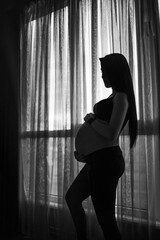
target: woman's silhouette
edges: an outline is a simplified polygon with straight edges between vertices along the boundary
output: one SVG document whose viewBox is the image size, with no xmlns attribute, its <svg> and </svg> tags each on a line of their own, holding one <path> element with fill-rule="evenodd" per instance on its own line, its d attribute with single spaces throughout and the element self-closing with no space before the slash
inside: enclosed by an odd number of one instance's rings
<svg viewBox="0 0 160 240">
<path fill-rule="evenodd" d="M 78 240 L 87 240 L 86 231 L 86 222 L 84 210 L 81 203 L 89 196 L 91 197 L 98 221 L 104 234 L 105 240 L 121 240 L 121 235 L 117 225 L 115 214 L 115 204 L 116 190 L 119 178 L 121 177 L 125 169 L 125 164 L 122 152 L 119 146 L 119 135 L 128 121 L 130 141 L 130 147 L 133 147 L 136 140 L 137 132 L 137 117 L 136 112 L 135 99 L 129 66 L 126 59 L 122 54 L 115 53 L 106 56 L 100 59 L 102 73 L 102 77 L 105 87 L 111 87 L 113 91 L 109 97 L 95 104 L 94 109 L 94 113 L 87 114 L 84 119 L 97 133 L 104 137 L 104 141 L 106 141 L 106 147 L 93 152 L 85 156 L 78 152 L 75 152 L 75 158 L 79 161 L 86 162 L 86 163 L 70 187 L 66 194 L 66 200 L 75 225 Z"/>
</svg>

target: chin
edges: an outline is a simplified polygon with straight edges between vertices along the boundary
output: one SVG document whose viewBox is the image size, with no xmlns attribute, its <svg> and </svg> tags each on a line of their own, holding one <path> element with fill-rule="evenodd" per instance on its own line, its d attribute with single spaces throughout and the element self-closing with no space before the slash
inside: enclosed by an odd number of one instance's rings
<svg viewBox="0 0 160 240">
<path fill-rule="evenodd" d="M 107 84 L 105 84 L 106 89 L 107 88 L 111 88 L 111 86 Z"/>
</svg>

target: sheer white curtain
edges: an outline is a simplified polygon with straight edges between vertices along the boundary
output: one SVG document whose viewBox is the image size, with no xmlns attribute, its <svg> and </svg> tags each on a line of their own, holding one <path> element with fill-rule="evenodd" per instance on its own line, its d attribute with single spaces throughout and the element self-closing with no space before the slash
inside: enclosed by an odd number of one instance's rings
<svg viewBox="0 0 160 240">
<path fill-rule="evenodd" d="M 50 234 L 55 239 L 74 239 L 75 235 L 74 227 L 64 199 L 65 193 L 83 165 L 78 163 L 74 158 L 74 141 L 76 132 L 86 113 L 93 111 L 94 103 L 110 94 L 111 90 L 107 91 L 104 87 L 101 77 L 99 58 L 112 52 L 122 52 L 128 60 L 131 69 L 136 98 L 139 126 L 139 133 L 136 146 L 131 152 L 129 148 L 129 139 L 127 135 L 127 129 L 124 130 L 120 140 L 126 163 L 126 170 L 119 183 L 117 194 L 116 215 L 124 239 L 153 239 L 160 220 L 160 195 L 159 136 L 158 123 L 159 115 L 158 102 L 159 96 L 158 69 L 159 57 L 158 24 L 158 5 L 157 1 L 147 1 L 147 7 L 144 1 L 129 0 L 125 1 L 93 0 L 71 0 L 51 1 L 44 0 L 33 3 L 26 7 L 22 15 L 21 28 L 21 81 L 20 110 L 21 114 L 20 139 L 20 208 L 23 233 L 31 236 L 35 239 L 49 239 Z M 96 220 L 91 200 L 87 199 L 84 203 L 87 216 L 89 239 L 103 239 L 101 231 Z"/>
</svg>

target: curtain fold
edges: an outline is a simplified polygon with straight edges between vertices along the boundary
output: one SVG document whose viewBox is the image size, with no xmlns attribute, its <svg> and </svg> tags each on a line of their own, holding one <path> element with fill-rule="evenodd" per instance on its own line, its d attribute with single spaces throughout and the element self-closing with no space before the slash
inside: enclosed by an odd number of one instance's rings
<svg viewBox="0 0 160 240">
<path fill-rule="evenodd" d="M 119 52 L 125 55 L 129 63 L 132 74 L 137 106 L 138 122 L 138 136 L 136 146 L 130 151 L 129 146 L 129 137 L 127 133 L 127 128 L 123 131 L 120 141 L 126 164 L 126 170 L 119 183 L 117 191 L 116 208 L 117 220 L 124 239 L 146 239 L 150 240 L 155 239 L 156 230 L 160 224 L 160 192 L 159 188 L 160 178 L 159 153 L 159 84 L 158 80 L 159 72 L 158 68 L 160 56 L 159 39 L 159 19 L 158 2 L 154 0 L 150 1 L 143 1 L 133 0 L 121 1 L 97 0 L 44 1 L 33 2 L 24 9 L 21 20 L 21 85 L 20 112 L 21 116 L 20 137 L 20 208 L 23 233 L 30 236 L 34 239 L 56 239 L 71 240 L 75 238 L 75 231 L 64 197 L 68 188 L 82 167 L 83 163 L 78 163 L 74 158 L 74 142 L 76 133 L 86 113 L 93 111 L 93 105 L 98 101 L 108 96 L 112 90 L 105 90 L 101 77 L 99 58 L 113 52 Z M 102 233 L 97 222 L 90 197 L 83 203 L 87 215 L 88 233 L 89 239 L 103 239 Z"/>
</svg>

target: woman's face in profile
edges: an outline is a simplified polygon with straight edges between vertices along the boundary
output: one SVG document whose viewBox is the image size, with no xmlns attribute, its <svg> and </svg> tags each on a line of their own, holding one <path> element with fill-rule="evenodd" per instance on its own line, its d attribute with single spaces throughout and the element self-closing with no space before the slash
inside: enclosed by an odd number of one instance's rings
<svg viewBox="0 0 160 240">
<path fill-rule="evenodd" d="M 106 88 L 110 88 L 111 86 L 108 78 L 104 73 L 101 67 L 102 74 L 102 78 L 104 82 L 104 84 Z"/>
</svg>

